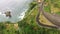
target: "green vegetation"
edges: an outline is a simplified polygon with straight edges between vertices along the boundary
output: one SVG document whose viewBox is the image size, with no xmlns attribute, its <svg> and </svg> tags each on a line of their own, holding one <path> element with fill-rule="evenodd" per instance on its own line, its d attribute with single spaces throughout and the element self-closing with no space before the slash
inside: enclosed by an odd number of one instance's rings
<svg viewBox="0 0 60 34">
<path fill-rule="evenodd" d="M 0 23 L 0 34 L 17 34 L 19 30 L 16 30 L 13 25 L 14 25 L 14 24 L 2 23 Z"/>
<path fill-rule="evenodd" d="M 59 8 L 60 8 L 60 0 L 51 0 L 51 4 L 55 5 L 53 6 Z"/>
<path fill-rule="evenodd" d="M 44 7 L 44 11 L 51 13 L 51 7 L 49 5 Z"/>
<path fill-rule="evenodd" d="M 35 2 L 30 3 L 30 9 L 28 10 L 32 10 L 37 4 L 37 2 L 33 1 Z"/>
<path fill-rule="evenodd" d="M 54 9 L 50 6 L 54 6 L 52 7 L 60 9 L 60 0 L 44 0 L 45 2 L 44 10 L 47 12 L 51 13 L 51 9 Z M 58 12 L 57 10 L 56 12 Z M 59 10 L 59 12 L 60 12 L 60 11 Z"/>
<path fill-rule="evenodd" d="M 49 0 L 44 0 L 45 2 L 44 7 L 44 11 L 51 13 L 51 6 Z"/>
<path fill-rule="evenodd" d="M 33 9 L 29 12 L 25 14 L 27 15 L 29 15 L 22 20 L 23 21 L 18 22 L 19 26 L 21 30 L 21 34 L 59 34 L 60 32 L 60 30 L 58 30 L 54 28 L 52 28 L 50 29 L 38 26 L 38 24 L 36 22 L 36 17 L 38 13 L 38 7 L 36 6 L 35 5 L 34 9 Z M 30 12 L 31 12 L 31 13 L 30 14 Z"/>
<path fill-rule="evenodd" d="M 59 15 L 60 15 L 60 12 L 55 13 Z"/>
<path fill-rule="evenodd" d="M 26 13 L 26 16 L 22 21 L 18 22 L 19 26 L 21 30 L 21 34 L 60 34 L 60 30 L 58 30 L 54 28 L 52 28 L 50 29 L 38 26 L 38 24 L 36 22 L 36 17 L 38 13 L 38 7 L 36 6 L 35 5 L 34 9 L 31 10 Z M 51 10 L 46 9 L 49 11 Z M 49 7 L 48 7 L 49 9 L 51 8 Z"/>
</svg>

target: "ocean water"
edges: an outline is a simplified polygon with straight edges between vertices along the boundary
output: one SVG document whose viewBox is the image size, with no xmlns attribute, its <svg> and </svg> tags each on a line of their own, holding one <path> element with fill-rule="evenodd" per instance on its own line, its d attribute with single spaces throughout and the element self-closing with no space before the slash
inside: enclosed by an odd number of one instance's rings
<svg viewBox="0 0 60 34">
<path fill-rule="evenodd" d="M 29 3 L 30 3 L 34 0 L 0 0 L 0 22 L 7 21 L 16 22 L 23 19 L 24 16 L 26 11 L 27 11 L 29 7 Z M 10 11 L 12 16 L 11 18 L 5 16 L 5 14 L 3 14 L 7 11 Z"/>
</svg>

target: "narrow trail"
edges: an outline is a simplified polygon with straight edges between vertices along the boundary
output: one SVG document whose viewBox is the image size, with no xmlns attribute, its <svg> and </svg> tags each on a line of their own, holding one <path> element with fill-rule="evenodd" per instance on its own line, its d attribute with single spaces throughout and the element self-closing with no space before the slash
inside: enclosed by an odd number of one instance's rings
<svg viewBox="0 0 60 34">
<path fill-rule="evenodd" d="M 47 19 L 52 22 L 51 20 L 53 20 L 50 18 L 51 16 L 49 17 L 50 14 L 47 13 L 47 15 L 46 15 L 46 12 L 43 11 L 43 4 L 44 4 L 44 2 L 39 3 L 39 5 L 40 7 L 39 7 L 39 12 L 36 18 L 36 21 L 37 21 L 38 25 L 40 25 L 40 26 L 44 26 L 44 27 L 50 27 L 50 28 L 59 28 L 57 26 L 49 26 L 49 25 L 45 25 L 45 24 L 43 24 L 39 21 L 39 16 L 40 16 L 40 14 L 42 12 L 44 16 L 46 17 Z M 55 24 L 53 23 L 54 25 L 56 25 L 56 23 Z M 47 16 L 47 15 L 49 15 Z M 49 18 L 48 17 L 49 17 Z"/>
</svg>

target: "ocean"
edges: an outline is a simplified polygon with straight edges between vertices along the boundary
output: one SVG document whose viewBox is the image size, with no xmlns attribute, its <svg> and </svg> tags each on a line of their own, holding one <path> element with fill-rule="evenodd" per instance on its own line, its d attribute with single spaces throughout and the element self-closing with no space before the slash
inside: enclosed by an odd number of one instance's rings
<svg viewBox="0 0 60 34">
<path fill-rule="evenodd" d="M 0 22 L 10 21 L 11 22 L 16 22 L 23 19 L 25 15 L 25 12 L 28 10 L 29 6 L 29 4 L 34 0 L 0 0 Z M 11 16 L 11 18 L 5 16 L 7 15 L 3 14 L 8 11 L 12 12 L 11 13 L 12 18 Z"/>
</svg>

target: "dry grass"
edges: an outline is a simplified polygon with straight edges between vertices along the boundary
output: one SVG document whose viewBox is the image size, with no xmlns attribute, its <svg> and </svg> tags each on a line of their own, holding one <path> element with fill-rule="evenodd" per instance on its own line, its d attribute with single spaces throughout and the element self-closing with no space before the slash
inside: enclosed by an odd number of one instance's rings
<svg viewBox="0 0 60 34">
<path fill-rule="evenodd" d="M 19 28 L 18 24 L 14 24 L 14 27 L 17 31 Z"/>
<path fill-rule="evenodd" d="M 41 14 L 40 16 L 40 20 L 42 24 L 53 26 L 56 26 L 49 21 Z"/>
<path fill-rule="evenodd" d="M 56 13 L 60 11 L 60 9 L 55 7 L 52 5 L 51 6 L 51 13 Z"/>
<path fill-rule="evenodd" d="M 6 29 L 9 30 L 10 28 L 10 24 L 6 24 Z"/>
</svg>

